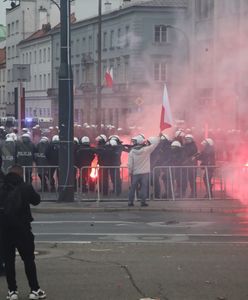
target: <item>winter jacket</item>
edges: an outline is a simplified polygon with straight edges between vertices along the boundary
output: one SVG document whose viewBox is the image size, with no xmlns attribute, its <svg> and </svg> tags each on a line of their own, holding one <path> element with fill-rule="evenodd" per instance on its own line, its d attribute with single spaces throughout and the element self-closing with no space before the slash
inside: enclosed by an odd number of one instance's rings
<svg viewBox="0 0 248 300">
<path fill-rule="evenodd" d="M 147 146 L 139 145 L 134 147 L 130 152 L 128 156 L 128 166 L 129 174 L 132 175 L 143 174 L 150 173 L 150 155 L 157 146 L 159 141 L 159 138 L 157 142 L 158 143 Z"/>
<path fill-rule="evenodd" d="M 34 205 L 38 205 L 40 202 L 40 195 L 36 192 L 31 184 L 24 183 L 23 178 L 18 175 L 14 173 L 10 173 L 6 175 L 4 179 L 4 183 L 0 191 L 0 213 L 3 220 L 3 225 L 5 225 L 4 220 L 5 217 L 3 213 L 4 201 L 10 192 L 17 188 L 21 196 L 22 202 L 22 203 L 19 214 L 19 218 L 21 221 L 21 225 L 27 228 L 30 228 L 30 224 L 33 220 L 32 214 L 31 213 L 30 204 Z"/>
</svg>

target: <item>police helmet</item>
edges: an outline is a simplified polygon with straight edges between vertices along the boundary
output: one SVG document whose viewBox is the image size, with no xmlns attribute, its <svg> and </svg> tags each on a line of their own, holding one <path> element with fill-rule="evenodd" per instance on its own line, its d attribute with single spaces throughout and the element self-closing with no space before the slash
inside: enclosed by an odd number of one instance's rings
<svg viewBox="0 0 248 300">
<path fill-rule="evenodd" d="M 5 138 L 5 141 L 10 142 L 14 142 L 14 140 L 11 134 L 7 134 Z"/>
<path fill-rule="evenodd" d="M 88 136 L 83 136 L 81 139 L 81 143 L 84 145 L 89 145 L 90 144 L 90 140 Z"/>
<path fill-rule="evenodd" d="M 110 145 L 113 146 L 117 146 L 118 144 L 118 143 L 115 139 L 111 139 L 109 142 Z"/>
<path fill-rule="evenodd" d="M 41 137 L 40 142 L 43 143 L 48 143 L 49 141 L 49 140 L 46 136 L 42 136 L 44 137 Z"/>
<path fill-rule="evenodd" d="M 193 142 L 194 138 L 193 135 L 189 134 L 186 134 L 185 137 L 185 143 L 189 143 Z"/>
<path fill-rule="evenodd" d="M 52 138 L 52 142 L 58 142 L 59 140 L 59 136 L 58 135 L 54 135 Z"/>
<path fill-rule="evenodd" d="M 210 145 L 208 146 L 213 146 L 214 144 L 213 140 L 211 138 L 207 138 L 203 140 L 201 144 L 204 146 Z"/>
<path fill-rule="evenodd" d="M 76 137 L 74 137 L 74 142 L 75 144 L 79 144 L 79 139 Z"/>
<path fill-rule="evenodd" d="M 181 148 L 182 146 L 180 142 L 178 141 L 173 141 L 171 145 L 171 147 L 176 148 Z"/>
<path fill-rule="evenodd" d="M 141 145 L 145 143 L 145 140 L 143 136 L 139 135 L 134 137 L 131 139 L 131 140 L 134 145 L 137 145 L 135 144 L 140 145 Z"/>
<path fill-rule="evenodd" d="M 147 140 L 150 145 L 155 144 L 157 144 L 159 139 L 159 138 L 155 136 L 152 136 L 147 139 Z"/>
<path fill-rule="evenodd" d="M 185 135 L 184 131 L 181 129 L 180 129 L 175 132 L 175 136 L 176 138 L 179 137 L 184 137 Z"/>
<path fill-rule="evenodd" d="M 170 141 L 171 140 L 169 136 L 166 134 L 162 134 L 160 137 L 161 140 L 166 140 Z"/>
<path fill-rule="evenodd" d="M 99 142 L 106 142 L 107 140 L 107 139 L 106 135 L 102 134 L 100 134 L 100 135 L 96 137 L 96 141 Z"/>
</svg>

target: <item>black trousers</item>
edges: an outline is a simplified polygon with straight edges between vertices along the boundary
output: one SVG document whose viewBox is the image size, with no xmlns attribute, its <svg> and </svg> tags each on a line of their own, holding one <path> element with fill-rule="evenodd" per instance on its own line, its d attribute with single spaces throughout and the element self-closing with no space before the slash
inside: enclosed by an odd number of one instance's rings
<svg viewBox="0 0 248 300">
<path fill-rule="evenodd" d="M 38 290 L 39 286 L 37 276 L 34 251 L 35 250 L 34 241 L 34 236 L 30 228 L 23 228 L 19 229 L 13 229 L 3 230 L 3 246 L 6 276 L 9 291 L 16 291 L 17 289 L 16 277 L 15 264 L 16 249 L 17 249 L 24 263 L 25 271 L 28 281 L 31 290 Z"/>
</svg>

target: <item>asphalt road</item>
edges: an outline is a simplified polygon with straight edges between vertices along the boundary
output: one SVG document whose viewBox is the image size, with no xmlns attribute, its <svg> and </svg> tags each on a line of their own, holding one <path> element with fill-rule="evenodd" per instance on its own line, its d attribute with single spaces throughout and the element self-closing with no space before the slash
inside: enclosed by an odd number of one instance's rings
<svg viewBox="0 0 248 300">
<path fill-rule="evenodd" d="M 68 300 L 72 299 L 93 300 L 135 300 L 146 299 L 173 300 L 248 300 L 248 279 L 247 256 L 248 249 L 247 238 L 247 215 L 223 214 L 185 213 L 139 211 L 135 212 L 127 212 L 96 213 L 34 214 L 35 220 L 33 227 L 36 237 L 36 258 L 41 287 L 47 291 L 48 299 Z M 20 300 L 27 299 L 28 288 L 20 258 L 17 256 L 17 275 L 19 286 Z M 5 299 L 6 293 L 6 285 L 4 278 L 0 277 L 0 300 Z"/>
<path fill-rule="evenodd" d="M 77 213 L 55 214 L 36 214 L 33 226 L 37 241 L 50 242 L 93 242 L 97 241 L 120 242 L 186 242 L 219 242 L 228 243 L 237 242 L 244 243 L 248 242 L 248 220 L 245 215 L 241 216 L 233 214 L 213 214 L 205 213 L 153 212 L 149 211 L 135 212 L 117 212 L 105 213 L 101 212 L 93 213 Z"/>
</svg>

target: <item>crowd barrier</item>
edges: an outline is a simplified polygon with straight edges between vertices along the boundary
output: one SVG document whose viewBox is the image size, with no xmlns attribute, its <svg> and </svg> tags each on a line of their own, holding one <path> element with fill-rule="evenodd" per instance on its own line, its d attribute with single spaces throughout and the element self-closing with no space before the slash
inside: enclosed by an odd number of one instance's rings
<svg viewBox="0 0 248 300">
<path fill-rule="evenodd" d="M 157 166 L 151 172 L 149 178 L 150 183 L 147 192 L 147 199 L 152 200 L 167 200 L 171 201 L 187 199 L 240 199 L 248 196 L 248 189 L 246 188 L 248 180 L 248 167 L 242 166 L 221 165 L 219 166 Z M 116 167 L 111 166 L 99 167 L 100 166 L 92 167 L 90 166 L 79 169 L 75 167 L 74 178 L 75 201 L 127 201 L 130 183 L 131 180 L 126 166 Z M 42 200 L 55 201 L 58 199 L 58 184 L 59 170 L 58 166 L 24 166 L 24 178 L 26 182 L 31 182 L 35 189 L 40 193 Z M 136 198 L 139 199 L 139 190 L 137 187 Z"/>
</svg>

